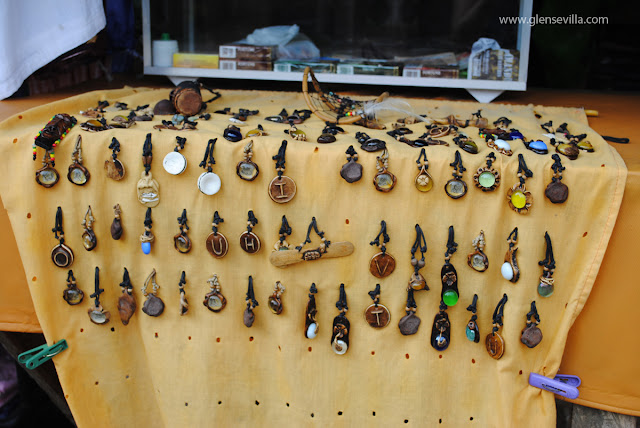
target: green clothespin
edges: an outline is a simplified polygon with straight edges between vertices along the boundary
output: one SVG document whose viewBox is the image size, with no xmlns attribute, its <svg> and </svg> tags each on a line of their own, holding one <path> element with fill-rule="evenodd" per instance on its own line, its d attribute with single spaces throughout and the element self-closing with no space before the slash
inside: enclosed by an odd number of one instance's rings
<svg viewBox="0 0 640 428">
<path fill-rule="evenodd" d="M 67 349 L 68 347 L 66 340 L 62 339 L 51 346 L 44 344 L 23 353 L 18 356 L 18 361 L 26 366 L 27 369 L 35 369 L 56 355 Z"/>
</svg>

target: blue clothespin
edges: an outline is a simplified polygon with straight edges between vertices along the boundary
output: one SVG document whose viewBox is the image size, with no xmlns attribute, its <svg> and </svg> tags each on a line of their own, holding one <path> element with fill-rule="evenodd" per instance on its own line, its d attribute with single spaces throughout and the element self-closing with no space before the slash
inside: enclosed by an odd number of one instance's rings
<svg viewBox="0 0 640 428">
<path fill-rule="evenodd" d="M 558 374 L 553 379 L 531 372 L 529 378 L 529 385 L 552 392 L 555 394 L 572 399 L 578 398 L 579 394 L 578 387 L 581 383 L 581 379 L 577 376 L 569 375 L 564 375 Z"/>
<path fill-rule="evenodd" d="M 50 359 L 54 356 L 67 349 L 68 347 L 66 340 L 63 339 L 50 346 L 46 344 L 37 347 L 23 353 L 18 356 L 18 361 L 26 366 L 27 369 L 35 369 Z"/>
</svg>

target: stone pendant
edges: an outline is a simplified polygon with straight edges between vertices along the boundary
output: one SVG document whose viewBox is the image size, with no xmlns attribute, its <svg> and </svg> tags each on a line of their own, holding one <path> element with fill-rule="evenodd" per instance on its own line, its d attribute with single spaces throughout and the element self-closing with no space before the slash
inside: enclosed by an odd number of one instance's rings
<svg viewBox="0 0 640 428">
<path fill-rule="evenodd" d="M 114 218 L 110 228 L 111 235 L 114 240 L 119 240 L 123 234 L 123 230 L 121 222 L 122 221 L 118 218 Z"/>
<path fill-rule="evenodd" d="M 251 327 L 253 324 L 255 320 L 255 316 L 254 312 L 250 309 L 246 308 L 243 314 L 243 322 L 246 327 Z"/>
<path fill-rule="evenodd" d="M 134 314 L 137 308 L 136 300 L 134 296 L 125 291 L 121 295 L 118 300 L 117 307 L 119 315 L 124 326 L 128 324 L 131 318 Z"/>
<path fill-rule="evenodd" d="M 414 291 L 425 290 L 429 290 L 429 288 L 424 277 L 418 272 L 414 272 L 411 276 L 410 280 L 409 281 L 409 285 Z"/>
<path fill-rule="evenodd" d="M 100 325 L 108 323 L 110 319 L 110 315 L 109 311 L 104 311 L 101 305 L 94 306 L 88 310 L 88 314 L 91 321 L 96 324 Z"/>
<path fill-rule="evenodd" d="M 118 181 L 123 179 L 125 175 L 125 169 L 123 164 L 120 160 L 116 159 L 107 159 L 104 164 L 104 168 L 106 172 L 107 177 L 112 179 Z"/>
<path fill-rule="evenodd" d="M 216 313 L 222 311 L 225 307 L 227 302 L 226 299 L 220 292 L 213 291 L 206 294 L 203 302 L 204 306 L 211 311 Z"/>
<path fill-rule="evenodd" d="M 67 288 L 63 291 L 63 299 L 70 305 L 75 305 L 79 304 L 83 301 L 84 295 L 83 291 L 77 288 L 76 284 L 69 284 Z"/>
<path fill-rule="evenodd" d="M 385 192 L 390 192 L 394 187 L 397 181 L 396 177 L 392 173 L 385 169 L 385 170 L 377 173 L 374 177 L 373 182 L 375 187 L 378 191 Z"/>
<path fill-rule="evenodd" d="M 518 281 L 520 274 L 516 256 L 517 248 L 509 249 L 505 255 L 504 263 L 501 268 L 501 273 L 504 278 L 514 283 Z"/>
<path fill-rule="evenodd" d="M 470 320 L 467 325 L 465 331 L 467 339 L 475 343 L 479 343 L 480 336 L 479 331 L 479 329 L 476 321 L 472 321 Z"/>
<path fill-rule="evenodd" d="M 146 314 L 150 316 L 157 317 L 163 313 L 165 306 L 162 300 L 158 297 L 153 294 L 148 294 L 146 299 L 143 305 L 142 311 Z"/>
<path fill-rule="evenodd" d="M 69 167 L 67 177 L 70 182 L 77 185 L 82 186 L 86 184 L 90 178 L 90 174 L 88 170 L 81 164 L 77 162 L 73 162 Z"/>
<path fill-rule="evenodd" d="M 521 336 L 521 342 L 531 349 L 538 345 L 541 341 L 543 337 L 541 330 L 537 326 L 536 324 L 528 322 L 526 326 L 523 330 Z"/>
<path fill-rule="evenodd" d="M 413 311 L 401 318 L 398 324 L 401 334 L 406 335 L 412 335 L 417 333 L 421 322 L 421 320 Z"/>
<path fill-rule="evenodd" d="M 319 325 L 316 319 L 317 311 L 316 305 L 315 298 L 310 298 L 307 304 L 305 311 L 305 328 L 304 326 L 305 337 L 309 339 L 313 339 L 317 336 Z"/>
<path fill-rule="evenodd" d="M 153 179 L 151 171 L 147 173 L 143 171 L 140 179 L 137 184 L 137 193 L 138 199 L 142 205 L 153 208 L 159 204 L 159 185 L 155 179 Z"/>
<path fill-rule="evenodd" d="M 558 180 L 559 181 L 553 181 L 547 186 L 545 191 L 545 195 L 551 202 L 555 204 L 559 204 L 563 203 L 567 200 L 569 192 L 568 188 L 565 184 Z"/>
<path fill-rule="evenodd" d="M 82 240 L 84 248 L 88 251 L 91 251 L 96 247 L 97 243 L 97 239 L 95 234 L 93 230 L 89 229 L 87 229 L 83 232 L 82 236 Z"/>
<path fill-rule="evenodd" d="M 362 177 L 362 173 L 363 169 L 362 165 L 358 163 L 355 159 L 351 158 L 341 167 L 340 174 L 343 179 L 349 183 L 353 183 L 359 181 Z"/>
<path fill-rule="evenodd" d="M 467 186 L 466 182 L 461 179 L 454 179 L 449 179 L 445 185 L 445 191 L 447 195 L 453 199 L 458 199 L 464 196 L 467 192 Z"/>
<path fill-rule="evenodd" d="M 237 175 L 242 179 L 246 181 L 252 181 L 256 179 L 259 174 L 259 168 L 257 164 L 250 160 L 246 159 L 241 161 L 237 164 L 236 171 Z"/>
<path fill-rule="evenodd" d="M 430 191 L 433 187 L 433 179 L 427 170 L 425 166 L 423 166 L 418 174 L 415 179 L 415 185 L 418 190 L 422 192 L 426 192 Z"/>
<path fill-rule="evenodd" d="M 36 171 L 35 176 L 36 182 L 45 188 L 49 188 L 54 186 L 59 180 L 59 174 L 56 169 L 47 164 L 41 168 Z"/>
<path fill-rule="evenodd" d="M 189 252 L 192 247 L 192 243 L 190 239 L 186 233 L 181 233 L 174 235 L 174 246 L 177 251 L 184 254 Z"/>
</svg>

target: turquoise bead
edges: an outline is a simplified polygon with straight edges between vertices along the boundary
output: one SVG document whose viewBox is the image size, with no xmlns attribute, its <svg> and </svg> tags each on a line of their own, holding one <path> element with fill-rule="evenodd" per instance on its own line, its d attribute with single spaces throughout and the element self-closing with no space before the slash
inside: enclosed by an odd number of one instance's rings
<svg viewBox="0 0 640 428">
<path fill-rule="evenodd" d="M 468 327 L 466 327 L 466 335 L 467 339 L 473 342 L 475 341 L 476 334 L 474 330 L 473 330 Z"/>
</svg>

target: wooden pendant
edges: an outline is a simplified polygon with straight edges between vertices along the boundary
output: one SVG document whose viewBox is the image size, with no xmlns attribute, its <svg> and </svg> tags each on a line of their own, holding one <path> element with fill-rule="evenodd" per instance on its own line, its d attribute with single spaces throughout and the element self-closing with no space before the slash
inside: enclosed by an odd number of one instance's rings
<svg viewBox="0 0 640 428">
<path fill-rule="evenodd" d="M 69 247 L 64 244 L 58 244 L 52 249 L 51 254 L 51 258 L 55 265 L 62 268 L 66 268 L 72 265 L 74 260 L 74 256 L 73 251 Z"/>
<path fill-rule="evenodd" d="M 499 359 L 503 356 L 505 348 L 505 344 L 504 340 L 501 335 L 497 332 L 492 332 L 486 336 L 485 345 L 488 352 L 491 357 L 495 359 Z"/>
<path fill-rule="evenodd" d="M 107 159 L 104 164 L 104 168 L 108 177 L 114 180 L 118 181 L 123 179 L 125 175 L 125 169 L 123 164 L 120 160 L 116 159 Z"/>
<path fill-rule="evenodd" d="M 322 252 L 316 249 L 313 250 L 299 251 L 295 249 L 290 249 L 271 252 L 269 260 L 274 266 L 282 268 L 304 261 L 308 261 L 331 258 L 344 257 L 352 254 L 354 250 L 354 245 L 350 242 L 332 242 L 330 247 L 326 248 L 326 252 Z"/>
<path fill-rule="evenodd" d="M 117 307 L 119 315 L 124 326 L 128 324 L 131 318 L 134 314 L 137 308 L 136 300 L 134 296 L 125 290 L 124 289 L 122 294 L 118 300 Z"/>
<path fill-rule="evenodd" d="M 260 250 L 261 246 L 261 242 L 258 236 L 254 232 L 244 231 L 240 236 L 240 245 L 242 249 L 246 252 L 250 254 L 255 254 Z"/>
<path fill-rule="evenodd" d="M 277 175 L 270 183 L 268 192 L 270 197 L 274 202 L 279 203 L 286 203 L 292 200 L 296 193 L 297 189 L 296 184 L 293 179 L 287 176 L 283 175 L 279 177 Z"/>
<path fill-rule="evenodd" d="M 370 261 L 369 269 L 372 275 L 378 278 L 384 278 L 390 275 L 395 270 L 396 264 L 394 257 L 387 253 L 380 252 L 375 254 Z"/>
<path fill-rule="evenodd" d="M 208 236 L 205 243 L 208 252 L 213 256 L 217 258 L 222 258 L 227 254 L 228 250 L 228 243 L 227 239 L 224 235 L 219 232 L 216 233 L 212 232 Z"/>
<path fill-rule="evenodd" d="M 142 171 L 141 178 L 137 184 L 137 194 L 139 202 L 143 205 L 147 207 L 156 207 L 159 203 L 159 185 L 157 181 L 153 177 L 151 172 L 146 172 Z"/>
<path fill-rule="evenodd" d="M 371 327 L 376 328 L 381 328 L 385 327 L 389 324 L 390 320 L 390 312 L 386 306 L 379 304 L 372 304 L 366 308 L 364 313 L 364 317 L 366 321 Z"/>
</svg>

